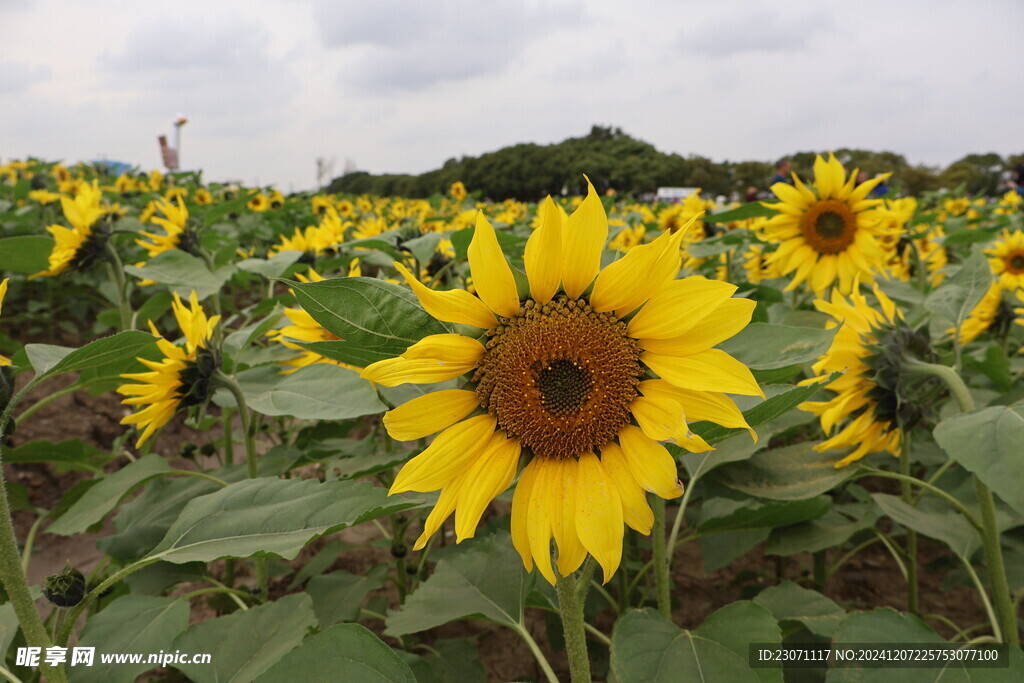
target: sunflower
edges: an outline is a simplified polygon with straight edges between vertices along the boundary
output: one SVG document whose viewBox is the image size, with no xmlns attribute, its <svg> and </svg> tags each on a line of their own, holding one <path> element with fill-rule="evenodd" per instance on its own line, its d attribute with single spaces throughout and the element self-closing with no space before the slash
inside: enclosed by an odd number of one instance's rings
<svg viewBox="0 0 1024 683">
<path fill-rule="evenodd" d="M 197 205 L 210 205 L 213 201 L 213 197 L 209 190 L 203 188 L 199 188 L 194 191 L 193 200 Z"/>
<path fill-rule="evenodd" d="M 186 407 L 204 404 L 211 392 L 212 377 L 219 365 L 219 357 L 215 350 L 209 348 L 208 343 L 220 318 L 219 314 L 208 319 L 198 302 L 196 292 L 192 291 L 190 298 L 190 307 L 186 307 L 175 292 L 172 309 L 185 338 L 184 348 L 161 337 L 151 321 L 150 330 L 159 338 L 157 344 L 164 357 L 160 362 L 137 358 L 150 372 L 124 374 L 120 377 L 138 382 L 119 386 L 115 391 L 127 397 L 122 401 L 125 405 L 146 407 L 123 418 L 120 424 L 133 424 L 143 429 L 135 447 L 140 447 L 155 431 L 165 425 L 173 416 L 180 404 Z"/>
<path fill-rule="evenodd" d="M 764 396 L 748 368 L 714 346 L 741 330 L 751 318 L 754 301 L 731 298 L 736 286 L 698 277 L 677 280 L 683 231 L 667 232 L 649 244 L 637 246 L 602 270 L 601 258 L 608 232 L 607 215 L 590 181 L 586 198 L 567 220 L 549 196 L 541 205 L 542 223 L 526 243 L 524 260 L 530 295 L 522 302 L 511 269 L 486 218 L 479 212 L 467 255 L 477 297 L 464 290 L 434 291 L 423 285 L 401 264 L 395 264 L 429 314 L 441 321 L 471 326 L 477 334 L 433 334 L 412 345 L 399 357 L 368 365 L 361 376 L 385 386 L 435 383 L 471 374 L 469 388 L 438 391 L 414 399 L 388 412 L 383 421 L 392 438 L 408 441 L 441 432 L 428 448 L 408 462 L 397 475 L 389 493 L 442 490 L 415 546 L 420 549 L 454 511 L 457 541 L 472 537 L 486 505 L 514 480 L 521 456 L 529 458 L 513 494 L 512 540 L 528 571 L 535 565 L 550 583 L 556 582 L 549 545 L 553 537 L 558 547 L 557 570 L 564 576 L 578 568 L 589 552 L 603 568 L 605 582 L 615 573 L 621 558 L 624 523 L 646 535 L 654 522 L 643 491 L 671 499 L 682 494 L 675 459 L 659 441 L 672 441 L 694 452 L 711 448 L 688 428 L 687 420 L 711 420 L 723 425 L 748 428 L 740 412 L 726 393 Z"/>
<path fill-rule="evenodd" d="M 452 198 L 459 202 L 461 202 L 465 200 L 468 194 L 464 184 L 460 181 L 456 181 L 451 186 L 449 192 Z"/>
<path fill-rule="evenodd" d="M 314 214 L 322 216 L 327 212 L 328 208 L 331 208 L 333 204 L 332 197 L 325 195 L 314 195 L 311 199 L 311 207 Z"/>
<path fill-rule="evenodd" d="M 8 287 L 9 278 L 4 278 L 0 283 L 0 311 L 2 311 L 2 306 Z M 7 366 L 11 365 L 11 360 L 0 354 L 0 366 Z"/>
<path fill-rule="evenodd" d="M 872 452 L 887 451 L 896 456 L 900 453 L 902 429 L 909 429 L 922 418 L 931 400 L 906 400 L 906 385 L 899 370 L 904 352 L 922 359 L 934 359 L 927 335 L 906 325 L 892 300 L 874 284 L 873 291 L 882 310 L 874 309 L 859 291 L 859 284 L 855 280 L 854 289 L 847 300 L 836 287 L 830 301 L 815 300 L 815 307 L 833 318 L 827 324 L 828 330 L 840 326 L 827 352 L 814 365 L 812 370 L 819 375 L 802 382 L 808 384 L 823 380 L 834 372 L 845 372 L 842 376 L 825 386 L 837 395 L 828 401 L 802 403 L 797 408 L 819 415 L 823 431 L 829 436 L 837 426 L 843 425 L 839 431 L 815 447 L 817 451 L 855 447 L 849 454 L 835 464 L 837 468 L 847 465 Z M 934 398 L 935 382 L 918 378 L 913 381 L 919 397 Z"/>
<path fill-rule="evenodd" d="M 973 341 L 984 332 L 992 328 L 1000 318 L 1003 301 L 1001 284 L 997 281 L 992 283 L 982 298 L 970 312 L 961 325 L 959 333 L 959 345 L 965 345 Z M 945 331 L 950 335 L 954 333 L 955 329 L 951 328 Z"/>
<path fill-rule="evenodd" d="M 298 356 L 281 363 L 291 367 L 282 374 L 290 374 L 305 366 L 321 362 L 334 364 L 353 369 L 358 369 L 346 364 L 323 356 L 301 346 L 297 342 L 337 341 L 341 339 L 318 324 L 310 314 L 300 307 L 285 308 L 284 314 L 291 324 L 268 332 L 266 336 L 277 341 L 287 348 L 302 352 Z M 326 279 L 310 267 L 307 276 L 299 272 L 295 277 L 302 282 L 318 282 Z M 350 266 L 349 277 L 356 277 L 360 275 L 357 258 Z"/>
<path fill-rule="evenodd" d="M 47 230 L 54 238 L 55 244 L 48 258 L 48 269 L 29 276 L 29 279 L 56 275 L 70 268 L 84 269 L 102 257 L 108 234 L 104 231 L 94 229 L 94 224 L 105 215 L 106 209 L 100 205 L 102 195 L 95 180 L 91 185 L 83 183 L 74 198 L 61 197 L 61 203 L 65 219 L 71 224 L 71 228 L 59 225 L 48 226 Z"/>
<path fill-rule="evenodd" d="M 1000 239 L 995 242 L 984 252 L 990 256 L 989 261 L 991 269 L 1001 288 L 1011 291 L 1024 287 L 1024 231 L 1018 230 L 1011 233 L 1009 230 L 1003 232 Z"/>
<path fill-rule="evenodd" d="M 195 247 L 195 235 L 186 229 L 189 213 L 182 200 L 178 198 L 173 204 L 171 200 L 156 200 L 155 209 L 163 216 L 154 216 L 150 218 L 150 222 L 163 228 L 166 234 L 161 235 L 141 230 L 141 234 L 152 241 L 137 239 L 135 243 L 145 249 L 150 258 L 169 250 L 180 249 L 192 252 Z"/>
<path fill-rule="evenodd" d="M 874 210 L 883 200 L 867 198 L 871 191 L 890 174 L 883 174 L 856 186 L 857 169 L 847 178 L 843 165 L 831 154 L 827 162 L 819 155 L 814 162 L 815 181 L 808 187 L 794 174 L 794 186 L 778 182 L 771 187 L 780 202 L 763 204 L 779 212 L 769 220 L 765 227 L 767 239 L 780 243 L 771 258 L 779 267 L 784 276 L 796 271 L 786 291 L 792 290 L 807 279 L 819 298 L 838 278 L 840 291 L 846 295 L 851 292 L 855 278 L 869 279 L 873 273 L 882 271 L 887 254 L 876 238 L 881 234 L 879 214 Z"/>
<path fill-rule="evenodd" d="M 261 212 L 267 211 L 270 207 L 270 202 L 267 196 L 261 193 L 257 193 L 248 200 L 247 204 L 248 208 L 254 211 Z"/>
</svg>

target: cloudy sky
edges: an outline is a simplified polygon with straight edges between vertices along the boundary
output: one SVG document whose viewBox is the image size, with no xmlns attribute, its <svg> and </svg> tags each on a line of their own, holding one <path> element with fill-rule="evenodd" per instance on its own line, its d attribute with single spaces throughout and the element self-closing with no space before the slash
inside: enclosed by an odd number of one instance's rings
<svg viewBox="0 0 1024 683">
<path fill-rule="evenodd" d="M 449 157 L 477 154 L 520 142 L 547 143 L 585 134 L 593 123 L 618 126 L 666 151 L 735 160 L 770 159 L 798 150 L 856 147 L 900 152 L 913 162 L 942 166 L 969 152 L 1021 152 L 1023 3 L 1018 0 L 824 2 L 820 0 L 684 2 L 677 0 L 280 0 L 141 2 L 137 0 L 0 0 L 0 157 L 82 160 L 109 158 L 155 169 L 160 163 L 156 135 L 169 132 L 178 111 L 191 119 L 183 130 L 182 165 L 203 169 L 208 180 L 236 180 L 298 190 L 315 186 L 317 156 L 373 172 L 419 172 L 438 167 Z"/>
</svg>

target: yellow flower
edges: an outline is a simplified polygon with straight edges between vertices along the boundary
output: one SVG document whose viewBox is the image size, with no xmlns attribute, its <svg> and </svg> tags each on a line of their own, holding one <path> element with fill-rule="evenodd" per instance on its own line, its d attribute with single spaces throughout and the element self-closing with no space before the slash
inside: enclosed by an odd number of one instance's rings
<svg viewBox="0 0 1024 683">
<path fill-rule="evenodd" d="M 281 192 L 275 189 L 268 198 L 269 204 L 270 209 L 278 209 L 283 207 L 284 202 L 284 198 Z"/>
<path fill-rule="evenodd" d="M 326 214 L 327 210 L 332 207 L 333 202 L 331 197 L 326 195 L 314 195 L 311 200 L 311 207 L 314 214 L 323 216 L 322 215 Z"/>
<path fill-rule="evenodd" d="M 196 189 L 192 200 L 198 205 L 207 205 L 213 203 L 213 196 L 207 189 L 203 188 Z"/>
<path fill-rule="evenodd" d="M 464 185 L 461 181 L 457 181 L 451 185 L 449 193 L 453 198 L 459 202 L 465 200 L 468 195 L 467 191 Z"/>
<path fill-rule="evenodd" d="M 989 263 L 1000 287 L 1006 290 L 1013 291 L 1024 287 L 1024 231 L 1018 230 L 1011 233 L 1007 230 L 1003 232 L 1000 239 L 996 241 L 984 252 L 990 256 Z"/>
<path fill-rule="evenodd" d="M 548 544 L 553 537 L 558 547 L 557 570 L 564 576 L 578 568 L 589 552 L 604 569 L 605 582 L 614 574 L 621 560 L 623 523 L 647 535 L 654 521 L 644 490 L 672 499 L 682 493 L 675 460 L 660 441 L 670 441 L 695 452 L 711 448 L 687 427 L 687 420 L 709 420 L 732 427 L 748 427 L 728 394 L 763 395 L 748 368 L 714 346 L 741 330 L 750 320 L 755 302 L 731 298 L 736 286 L 698 277 L 677 280 L 683 232 L 666 233 L 601 269 L 601 259 L 608 233 L 607 216 L 592 185 L 586 198 L 567 220 L 549 196 L 541 205 L 542 223 L 526 243 L 524 260 L 530 295 L 521 303 L 512 271 L 485 216 L 479 213 L 467 256 L 477 296 L 463 290 L 433 291 L 422 284 L 401 264 L 395 264 L 427 312 L 439 320 L 479 328 L 475 335 L 441 334 L 425 337 L 396 358 L 372 363 L 361 375 L 384 386 L 445 381 L 473 372 L 471 388 L 433 392 L 388 411 L 383 421 L 393 439 L 412 440 L 440 432 L 430 446 L 402 467 L 390 492 L 442 490 L 415 547 L 420 549 L 454 511 L 457 542 L 473 536 L 486 505 L 513 482 L 521 454 L 532 456 L 520 477 L 512 502 L 512 540 L 528 571 L 534 564 L 550 583 L 556 582 Z"/>
<path fill-rule="evenodd" d="M 959 337 L 959 345 L 965 345 L 973 341 L 984 332 L 988 330 L 998 319 L 1002 302 L 1002 291 L 1001 284 L 997 281 L 992 284 L 961 325 Z M 955 330 L 951 328 L 945 331 L 952 336 Z"/>
<path fill-rule="evenodd" d="M 814 164 L 815 181 L 808 187 L 794 175 L 794 186 L 779 182 L 770 188 L 781 201 L 764 205 L 780 212 L 765 224 L 765 233 L 768 239 L 781 243 L 770 259 L 777 263 L 783 276 L 795 272 L 786 292 L 808 279 L 814 292 L 819 296 L 838 279 L 840 291 L 845 294 L 851 292 L 855 278 L 868 279 L 885 266 L 885 251 L 875 238 L 880 231 L 880 217 L 874 208 L 883 202 L 879 199 L 867 199 L 870 191 L 890 174 L 883 174 L 856 186 L 857 170 L 847 178 L 844 168 L 831 154 L 827 162 L 818 155 Z"/>
<path fill-rule="evenodd" d="M 177 198 L 176 203 L 163 199 L 155 201 L 155 207 L 164 217 L 151 217 L 150 222 L 163 228 L 166 234 L 160 235 L 142 230 L 140 234 L 152 240 L 148 242 L 142 239 L 136 240 L 136 244 L 145 249 L 150 258 L 166 251 L 178 248 L 186 231 L 186 226 L 189 216 L 187 208 L 181 199 Z"/>
<path fill-rule="evenodd" d="M 270 207 L 270 202 L 267 196 L 266 196 L 261 193 L 258 193 L 248 200 L 247 206 L 252 210 L 259 212 L 266 212 Z"/>
<path fill-rule="evenodd" d="M 835 434 L 815 447 L 817 451 L 855 447 L 848 455 L 836 463 L 837 468 L 851 463 L 872 452 L 886 451 L 899 456 L 901 441 L 901 428 L 911 428 L 931 401 L 906 401 L 900 394 L 899 364 L 903 351 L 912 351 L 920 358 L 931 357 L 927 336 L 909 329 L 891 300 L 874 284 L 874 293 L 881 307 L 880 311 L 872 307 L 856 286 L 847 300 L 837 288 L 833 290 L 831 301 L 815 300 L 815 307 L 833 318 L 827 325 L 828 330 L 840 326 L 827 352 L 812 367 L 819 376 L 801 382 L 805 384 L 818 382 L 837 370 L 845 374 L 826 386 L 837 395 L 828 401 L 801 403 L 798 408 L 819 415 L 822 428 L 827 435 L 842 426 Z M 928 381 L 918 379 L 918 385 L 924 387 Z"/>
<path fill-rule="evenodd" d="M 186 407 L 204 403 L 210 393 L 212 377 L 218 366 L 217 356 L 207 346 L 220 316 L 207 317 L 193 291 L 190 297 L 190 308 L 184 305 L 176 292 L 172 308 L 179 326 L 185 337 L 184 348 L 161 337 L 156 344 L 165 357 L 159 361 L 151 361 L 141 358 L 136 359 L 148 368 L 149 372 L 122 374 L 123 378 L 137 382 L 119 386 L 116 391 L 126 397 L 122 402 L 127 406 L 146 406 L 123 418 L 120 424 L 132 424 L 143 430 L 135 447 L 139 447 L 157 430 L 167 423 L 181 404 Z M 150 328 L 155 336 L 161 336 L 151 321 Z"/>
<path fill-rule="evenodd" d="M 35 190 L 28 193 L 28 197 L 42 205 L 47 205 L 60 199 L 62 195 L 44 190 Z"/>
<path fill-rule="evenodd" d="M 5 278 L 0 284 L 0 311 L 2 311 L 2 306 L 8 287 L 9 278 Z M 0 354 L 0 366 L 7 366 L 11 365 L 11 360 Z"/>
<path fill-rule="evenodd" d="M 353 369 L 359 369 L 346 364 L 320 355 L 299 345 L 294 341 L 309 342 L 341 340 L 337 336 L 327 330 L 314 320 L 310 314 L 300 307 L 286 308 L 284 312 L 291 324 L 269 332 L 266 336 L 277 341 L 287 348 L 302 352 L 298 357 L 282 362 L 291 367 L 282 374 L 290 374 L 302 367 L 315 363 L 330 363 Z M 295 277 L 302 282 L 318 282 L 326 279 L 310 267 L 307 275 L 299 273 Z M 354 259 L 349 271 L 349 277 L 359 276 L 358 259 Z"/>
<path fill-rule="evenodd" d="M 61 197 L 62 208 L 66 220 L 72 225 L 72 229 L 59 225 L 53 225 L 46 227 L 56 241 L 48 259 L 48 269 L 29 276 L 29 279 L 57 275 L 70 267 L 84 268 L 101 257 L 104 248 L 106 236 L 94 231 L 93 224 L 105 214 L 105 210 L 100 204 L 102 195 L 95 181 L 90 185 L 83 182 L 74 198 Z"/>
</svg>

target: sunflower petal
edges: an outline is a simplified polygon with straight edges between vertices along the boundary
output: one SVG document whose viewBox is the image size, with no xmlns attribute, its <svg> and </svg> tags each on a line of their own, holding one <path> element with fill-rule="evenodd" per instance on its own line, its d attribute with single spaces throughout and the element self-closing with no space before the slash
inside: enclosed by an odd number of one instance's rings
<svg viewBox="0 0 1024 683">
<path fill-rule="evenodd" d="M 647 351 L 640 355 L 641 361 L 662 378 L 679 387 L 687 389 L 760 396 L 764 399 L 764 394 L 748 368 L 725 352 L 717 349 L 710 349 L 693 355 L 680 357 L 657 354 Z"/>
<path fill-rule="evenodd" d="M 479 406 L 479 398 L 475 391 L 461 390 L 442 390 L 417 397 L 385 413 L 383 422 L 390 436 L 397 441 L 412 441 L 438 432 L 452 425 L 468 415 Z"/>
<path fill-rule="evenodd" d="M 532 297 L 536 303 L 541 304 L 548 302 L 558 290 L 561 279 L 562 245 L 565 218 L 564 211 L 548 196 L 540 205 L 537 210 L 540 217 L 540 225 L 532 234 L 525 245 L 524 260 Z"/>
<path fill-rule="evenodd" d="M 429 539 L 440 527 L 456 509 L 461 488 L 463 482 L 457 480 L 451 482 L 443 488 L 436 503 L 424 523 L 423 531 L 414 544 L 413 549 L 417 551 L 423 549 Z"/>
<path fill-rule="evenodd" d="M 590 299 L 591 305 L 600 312 L 616 310 L 625 315 L 636 309 L 674 278 L 678 272 L 681 258 L 679 246 L 684 234 L 683 229 L 674 233 L 666 232 L 649 244 L 636 246 L 628 251 L 623 257 L 604 268 L 597 276 Z"/>
<path fill-rule="evenodd" d="M 578 208 L 569 216 L 563 237 L 562 254 L 562 280 L 565 293 L 571 298 L 578 298 L 590 285 L 599 272 L 601 255 L 608 233 L 607 216 L 602 203 L 588 178 L 588 194 Z"/>
<path fill-rule="evenodd" d="M 683 356 L 696 354 L 709 349 L 734 336 L 750 322 L 756 304 L 754 300 L 739 298 L 729 298 L 685 334 L 671 339 L 641 339 L 639 344 L 643 349 L 667 355 Z"/>
<path fill-rule="evenodd" d="M 468 258 L 475 288 L 481 300 L 495 313 L 502 316 L 510 317 L 519 314 L 520 303 L 512 271 L 498 242 L 493 228 L 482 212 L 478 210 L 475 231 L 468 249 Z"/>
<path fill-rule="evenodd" d="M 438 490 L 448 485 L 476 457 L 481 453 L 495 428 L 496 422 L 495 418 L 489 415 L 480 415 L 460 422 L 438 435 L 428 448 L 410 460 L 402 467 L 390 489 L 389 495 L 409 491 L 425 492 Z"/>
<path fill-rule="evenodd" d="M 577 460 L 576 505 L 576 529 L 580 541 L 589 553 L 596 559 L 603 569 L 605 584 L 609 581 L 617 569 L 621 560 L 623 536 L 623 509 L 617 486 L 600 461 L 593 453 L 585 453 Z"/>
<path fill-rule="evenodd" d="M 621 428 L 618 437 L 622 452 L 633 476 L 644 489 L 651 491 L 664 498 L 671 499 L 681 495 L 683 487 L 677 476 L 677 465 L 669 452 L 660 444 L 652 440 L 636 427 L 628 425 Z"/>
<path fill-rule="evenodd" d="M 627 525 L 639 532 L 646 535 L 650 533 L 654 522 L 653 513 L 647 502 L 643 489 L 632 474 L 624 455 L 618 444 L 612 442 L 601 448 L 601 461 L 609 475 L 615 483 L 622 503 L 624 520 Z"/>
<path fill-rule="evenodd" d="M 559 573 L 563 576 L 567 576 L 581 566 L 587 555 L 587 550 L 581 542 L 576 527 L 576 513 L 577 481 L 579 477 L 578 464 L 574 459 L 563 461 L 560 478 L 563 486 L 562 493 L 562 506 L 560 518 L 553 525 L 554 529 L 558 531 L 555 535 L 558 551 L 557 565 Z"/>
<path fill-rule="evenodd" d="M 562 484 L 557 475 L 559 468 L 558 461 L 536 458 L 531 463 L 537 470 L 531 487 L 526 524 L 530 551 L 538 569 L 544 578 L 553 586 L 556 581 L 554 571 L 552 567 L 550 543 L 552 536 L 552 522 L 551 507 L 553 502 L 561 503 L 561 490 Z"/>
<path fill-rule="evenodd" d="M 405 266 L 396 261 L 393 265 L 405 278 L 425 310 L 437 320 L 468 325 L 484 329 L 489 329 L 497 325 L 497 320 L 493 313 L 483 301 L 463 289 L 454 289 L 446 291 L 435 291 L 419 282 Z"/>
<path fill-rule="evenodd" d="M 497 496 L 507 489 L 515 475 L 521 450 L 519 442 L 508 438 L 503 431 L 496 431 L 492 437 L 486 450 L 460 479 L 466 481 L 460 491 L 455 524 L 458 543 L 467 538 L 473 538 L 480 519 L 488 504 Z"/>
<path fill-rule="evenodd" d="M 670 282 L 660 291 L 650 298 L 628 323 L 627 331 L 630 336 L 636 338 L 674 338 L 686 333 L 733 295 L 737 289 L 736 285 L 695 276 Z"/>
</svg>

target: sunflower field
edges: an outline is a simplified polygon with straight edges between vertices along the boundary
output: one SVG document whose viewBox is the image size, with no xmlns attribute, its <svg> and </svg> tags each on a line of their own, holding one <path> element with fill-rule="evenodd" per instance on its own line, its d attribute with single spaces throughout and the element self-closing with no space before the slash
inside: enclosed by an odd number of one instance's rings
<svg viewBox="0 0 1024 683">
<path fill-rule="evenodd" d="M 585 196 L 489 203 L 459 183 L 427 199 L 298 193 L 205 182 L 199 173 L 107 173 L 105 167 L 16 160 L 0 167 L 0 448 L 5 469 L 0 498 L 0 674 L 12 681 L 428 681 L 1024 681 L 1018 622 L 1024 584 L 1024 209 L 1020 194 L 973 198 L 956 191 L 901 197 L 827 154 L 816 159 L 811 176 L 773 184 L 769 201 L 724 205 L 695 193 L 674 204 L 646 203 L 589 188 Z"/>
</svg>

